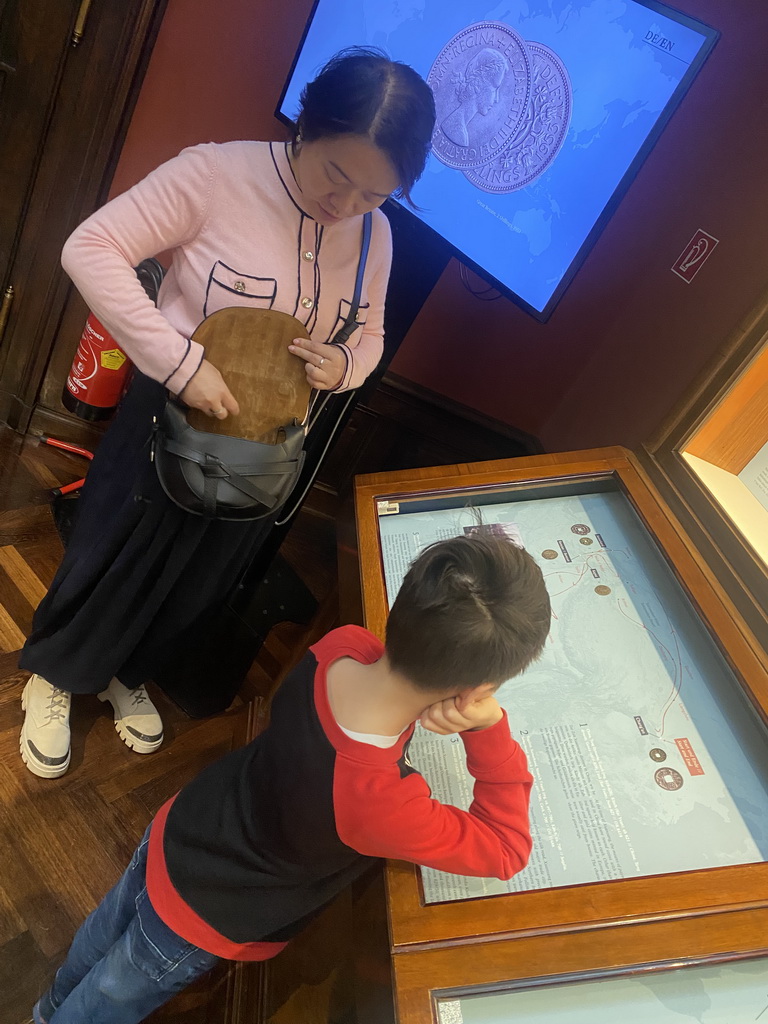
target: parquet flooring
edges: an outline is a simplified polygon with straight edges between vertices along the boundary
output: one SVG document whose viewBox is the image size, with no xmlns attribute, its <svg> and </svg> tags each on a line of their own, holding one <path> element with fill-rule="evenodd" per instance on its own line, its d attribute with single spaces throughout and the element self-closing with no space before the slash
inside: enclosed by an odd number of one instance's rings
<svg viewBox="0 0 768 1024">
<path fill-rule="evenodd" d="M 247 739 L 255 704 L 239 699 L 228 712 L 206 720 L 190 720 L 156 689 L 151 690 L 165 723 L 166 740 L 160 751 L 150 756 L 136 755 L 121 742 L 114 729 L 109 708 L 92 697 L 74 698 L 72 713 L 72 763 L 67 775 L 58 780 L 40 780 L 27 771 L 19 757 L 18 742 L 22 718 L 20 694 L 27 675 L 16 670 L 17 654 L 30 627 L 33 610 L 54 575 L 62 550 L 49 507 L 49 489 L 79 477 L 84 470 L 82 461 L 0 428 L 0 1024 L 21 1024 L 28 1019 L 34 1001 L 47 986 L 76 929 L 124 869 L 147 823 L 160 805 L 204 765 Z M 329 526 L 299 525 L 293 540 L 295 560 L 311 571 L 302 575 L 321 603 L 321 613 L 309 628 L 283 624 L 272 631 L 249 676 L 246 695 L 268 694 L 313 638 L 334 625 L 335 538 Z M 227 969 L 222 969 L 152 1016 L 152 1021 L 181 1024 L 218 1024 L 226 1021 Z"/>
</svg>

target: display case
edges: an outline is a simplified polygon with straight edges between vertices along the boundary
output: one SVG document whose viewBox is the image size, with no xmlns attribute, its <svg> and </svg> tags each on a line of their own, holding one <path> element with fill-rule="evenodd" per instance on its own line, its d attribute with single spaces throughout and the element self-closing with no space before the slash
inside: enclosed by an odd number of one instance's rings
<svg viewBox="0 0 768 1024">
<path fill-rule="evenodd" d="M 768 344 L 764 344 L 744 371 L 722 396 L 715 407 L 679 448 L 680 455 L 712 498 L 721 508 L 764 566 L 768 569 Z"/>
<path fill-rule="evenodd" d="M 402 1024 L 442 1022 L 435 993 L 593 970 L 608 971 L 674 959 L 754 952 L 763 947 L 757 922 L 768 923 L 768 733 L 768 656 L 730 594 L 722 586 L 656 489 L 643 463 L 622 448 L 361 477 L 356 484 L 357 535 L 365 623 L 383 637 L 387 612 L 409 562 L 426 543 L 451 535 L 484 530 L 503 532 L 532 552 L 544 571 L 553 605 L 553 629 L 542 660 L 499 691 L 537 781 L 530 811 L 535 852 L 529 866 L 509 883 L 459 878 L 394 861 L 387 866 L 388 907 L 398 1010 Z M 438 797 L 467 807 L 472 793 L 459 742 L 418 730 L 409 754 Z"/>
<path fill-rule="evenodd" d="M 514 1020 L 523 1020 L 528 1024 L 550 1024 L 554 1019 L 560 1024 L 616 1024 L 618 1014 L 623 1019 L 653 1023 L 712 1020 L 753 1022 L 768 1011 L 768 960 L 758 958 L 746 960 L 713 960 L 683 965 L 672 963 L 645 965 L 633 971 L 586 972 L 581 975 L 531 979 L 515 983 L 500 991 L 448 993 L 436 999 L 438 1024 L 502 1024 Z"/>
<path fill-rule="evenodd" d="M 768 645 L 768 296 L 764 296 L 668 419 L 640 453 L 651 476 L 688 535 L 763 646 Z"/>
<path fill-rule="evenodd" d="M 484 945 L 468 952 L 466 948 L 436 948 L 394 958 L 399 1024 L 507 1024 L 515 1020 L 531 1024 L 611 1024 L 753 1024 L 768 1017 L 768 962 L 765 944 L 765 915 L 755 911 L 739 915 L 738 922 L 727 912 L 721 919 L 629 926 L 612 934 L 610 945 L 582 932 L 556 939 L 540 937 Z"/>
</svg>

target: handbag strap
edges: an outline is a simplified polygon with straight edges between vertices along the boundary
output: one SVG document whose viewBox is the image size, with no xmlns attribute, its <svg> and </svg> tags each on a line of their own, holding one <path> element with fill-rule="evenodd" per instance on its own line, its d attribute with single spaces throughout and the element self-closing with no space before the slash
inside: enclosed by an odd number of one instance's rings
<svg viewBox="0 0 768 1024">
<path fill-rule="evenodd" d="M 356 319 L 359 308 L 362 292 L 362 288 L 372 232 L 372 213 L 368 212 L 363 217 L 363 225 L 361 246 L 353 294 L 349 314 L 340 328 L 331 340 L 330 344 L 345 346 L 351 335 L 357 327 Z M 326 391 L 322 393 L 323 397 L 319 399 L 321 392 L 313 391 L 309 404 L 305 421 L 307 432 L 309 432 L 335 391 Z M 344 373 L 345 378 L 349 363 L 349 356 L 345 351 L 346 367 Z"/>
<path fill-rule="evenodd" d="M 372 231 L 372 212 L 367 212 L 363 218 L 363 234 L 352 301 L 349 314 L 344 323 L 332 340 L 332 344 L 345 345 L 357 325 L 356 320 L 362 291 L 362 287 Z M 289 513 L 276 522 L 275 526 L 281 526 L 288 522 L 298 509 L 313 484 L 325 456 L 334 439 L 344 415 L 355 394 L 354 389 L 347 392 L 346 400 L 336 419 L 326 443 L 312 469 L 299 497 L 293 504 Z M 315 401 L 320 393 L 315 391 L 309 406 L 307 420 L 307 434 L 311 430 L 331 398 L 337 392 L 325 391 L 320 402 Z M 345 353 L 346 359 L 350 357 Z"/>
<path fill-rule="evenodd" d="M 356 327 L 356 318 L 358 314 L 364 276 L 372 231 L 372 212 L 367 212 L 363 218 L 363 230 L 361 246 L 352 301 L 349 313 L 345 321 L 332 340 L 333 344 L 341 345 L 346 343 Z"/>
</svg>

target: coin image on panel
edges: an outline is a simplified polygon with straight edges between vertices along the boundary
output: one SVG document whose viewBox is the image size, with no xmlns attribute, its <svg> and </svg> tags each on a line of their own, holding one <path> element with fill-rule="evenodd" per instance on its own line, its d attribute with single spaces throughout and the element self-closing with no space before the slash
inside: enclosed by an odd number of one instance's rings
<svg viewBox="0 0 768 1024">
<path fill-rule="evenodd" d="M 579 542 L 583 545 L 588 546 L 593 544 L 593 540 L 591 538 L 585 537 L 581 537 Z"/>
<path fill-rule="evenodd" d="M 528 105 L 531 82 L 531 67 L 529 54 L 523 39 L 507 25 L 491 21 L 474 23 L 456 34 L 440 51 L 427 76 L 427 82 L 435 95 L 436 125 L 432 140 L 432 150 L 437 158 L 447 166 L 458 169 L 481 166 L 494 158 L 506 148 L 517 132 Z"/>
<path fill-rule="evenodd" d="M 683 777 L 676 769 L 669 767 L 665 767 L 657 770 L 654 774 L 654 778 L 657 784 L 663 789 L 673 791 L 681 788 L 684 781 Z"/>
<path fill-rule="evenodd" d="M 558 557 L 558 552 L 553 549 L 545 549 L 542 553 L 542 557 L 549 560 L 554 559 Z"/>
<path fill-rule="evenodd" d="M 585 524 L 574 524 L 571 528 L 571 532 L 577 535 L 582 536 L 588 534 L 590 531 L 590 527 Z"/>
<path fill-rule="evenodd" d="M 666 752 L 660 748 L 652 748 L 649 753 L 651 759 L 657 762 L 662 762 L 666 760 L 667 756 Z"/>
<path fill-rule="evenodd" d="M 596 594 L 603 596 L 609 595 L 611 592 L 611 588 L 605 585 L 600 584 L 594 588 Z"/>
<path fill-rule="evenodd" d="M 485 165 L 463 171 L 468 180 L 483 191 L 499 194 L 511 192 L 525 187 L 541 175 L 555 159 L 566 137 L 571 117 L 572 101 L 572 87 L 565 66 L 557 55 L 543 44 L 528 42 L 527 46 L 531 57 L 532 71 L 532 85 L 528 108 L 516 135 L 507 148 Z"/>
</svg>

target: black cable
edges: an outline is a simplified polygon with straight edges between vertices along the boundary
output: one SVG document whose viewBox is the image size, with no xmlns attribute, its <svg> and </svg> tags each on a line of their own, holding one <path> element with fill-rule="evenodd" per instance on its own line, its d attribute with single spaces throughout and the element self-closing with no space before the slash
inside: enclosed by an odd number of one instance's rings
<svg viewBox="0 0 768 1024">
<path fill-rule="evenodd" d="M 467 291 L 474 297 L 486 302 L 495 301 L 503 297 L 501 293 L 491 285 L 486 288 L 481 290 L 472 289 L 467 274 L 467 268 L 462 264 L 460 264 L 460 280 Z M 484 297 L 490 293 L 494 293 L 488 298 Z"/>
</svg>

